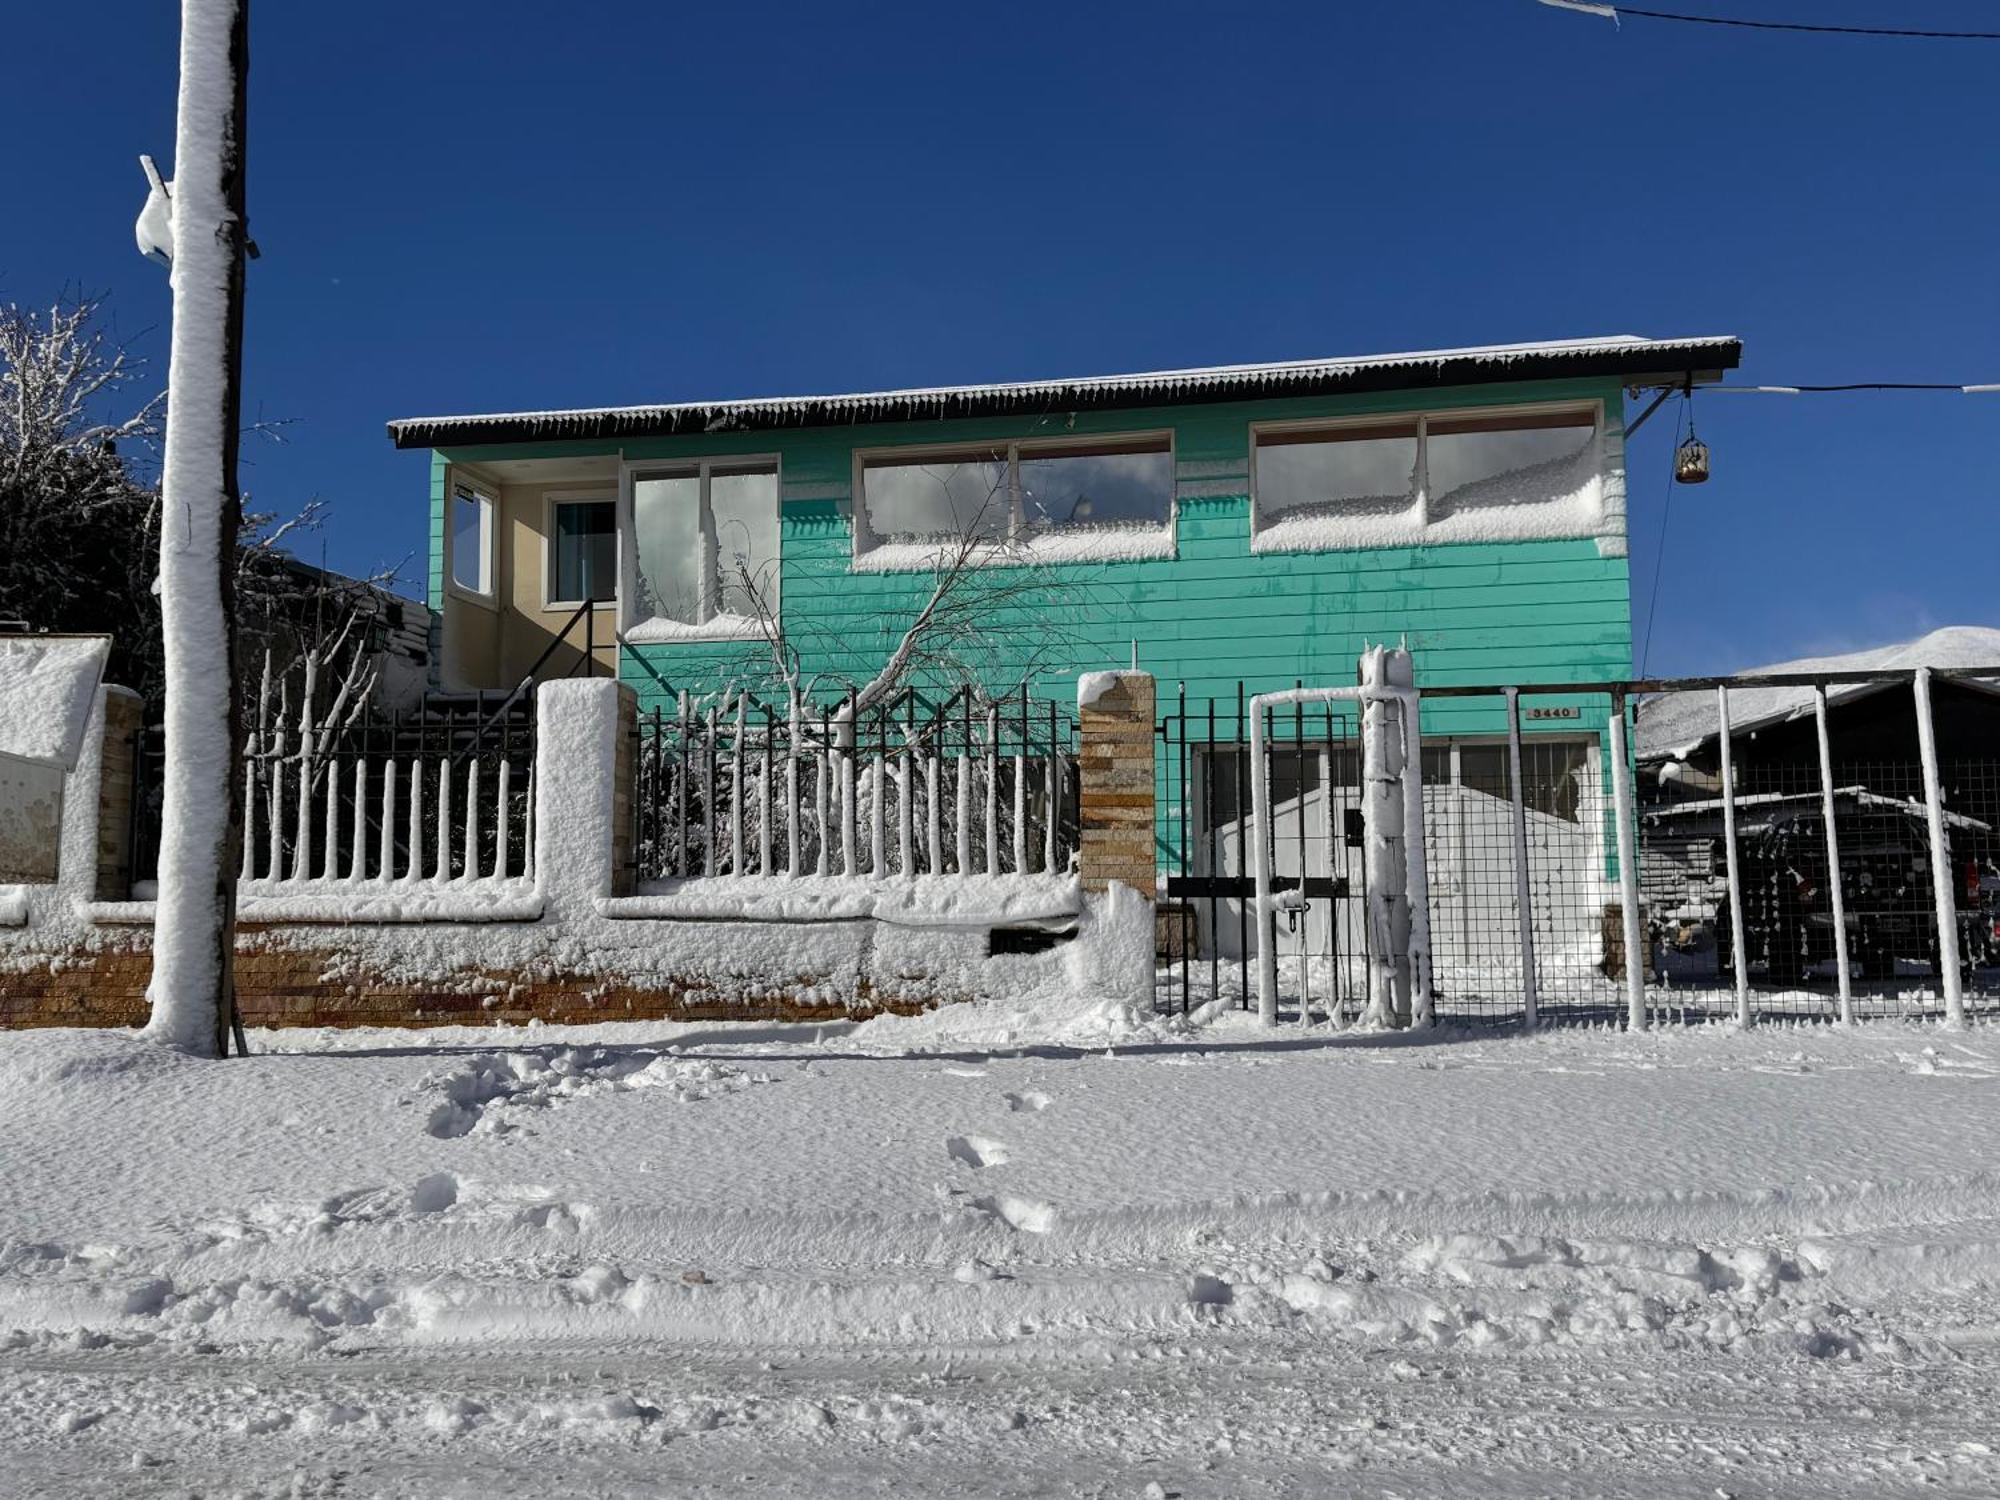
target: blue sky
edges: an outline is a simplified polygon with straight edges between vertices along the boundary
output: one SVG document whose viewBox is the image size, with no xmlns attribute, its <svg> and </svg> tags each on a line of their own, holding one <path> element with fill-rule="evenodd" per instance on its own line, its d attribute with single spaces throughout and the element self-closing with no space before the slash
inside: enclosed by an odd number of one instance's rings
<svg viewBox="0 0 2000 1500">
<path fill-rule="evenodd" d="M 1595 20 L 1520 0 L 1400 0 L 1394 4 L 686 6 L 508 3 L 263 4 L 253 38 L 251 215 L 265 257 L 250 268 L 247 411 L 294 421 L 286 444 L 253 443 L 243 475 L 258 509 L 327 501 L 326 561 L 352 570 L 405 559 L 420 580 L 425 460 L 390 449 L 382 424 L 393 416 L 1033 377 L 1608 333 L 1738 333 L 1748 342 L 1743 382 L 2000 381 L 2000 149 L 1989 130 L 2000 44 L 1866 41 Z M 1673 494 L 1650 669 L 1691 673 L 1902 638 L 1943 623 L 2000 624 L 1993 450 L 2000 396 L 1697 397 L 1717 477 Z M 0 299 L 41 303 L 74 286 L 107 294 L 117 322 L 164 381 L 166 278 L 131 249 L 141 150 L 171 155 L 177 6 L 76 3 L 14 8 L 6 28 L 17 65 L 0 95 L 0 137 L 16 142 L 0 207 Z M 1685 8 L 1763 18 L 1980 28 L 1994 19 L 1982 0 L 1688 0 Z M 1674 425 L 1669 408 L 1633 441 L 1634 629 L 1645 635 Z"/>
</svg>

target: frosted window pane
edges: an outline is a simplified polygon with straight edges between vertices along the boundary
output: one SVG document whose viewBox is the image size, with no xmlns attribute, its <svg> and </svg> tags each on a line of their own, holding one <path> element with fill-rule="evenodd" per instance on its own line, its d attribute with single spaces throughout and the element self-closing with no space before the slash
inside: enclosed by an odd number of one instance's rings
<svg viewBox="0 0 2000 1500">
<path fill-rule="evenodd" d="M 638 592 L 636 619 L 657 618 L 689 624 L 701 622 L 699 479 L 693 472 L 682 475 L 641 474 L 633 479 L 633 520 Z"/>
<path fill-rule="evenodd" d="M 1313 516 L 1355 517 L 1398 514 L 1414 504 L 1417 443 L 1415 424 L 1338 430 L 1303 438 L 1289 435 L 1260 439 L 1256 455 L 1256 498 L 1261 521 Z"/>
<path fill-rule="evenodd" d="M 868 531 L 878 540 L 893 542 L 947 541 L 970 535 L 1004 539 L 1010 532 L 1010 502 L 1005 454 L 912 461 L 870 461 L 863 473 L 863 501 Z"/>
<path fill-rule="evenodd" d="M 1023 449 L 1018 462 L 1025 524 L 1032 531 L 1077 527 L 1114 528 L 1154 528 L 1166 525 L 1171 515 L 1174 477 L 1171 455 L 1163 443 L 1151 451 L 1112 453 L 1036 453 Z"/>
<path fill-rule="evenodd" d="M 1432 418 L 1428 430 L 1425 459 L 1432 519 L 1467 510 L 1537 504 L 1562 498 L 1575 492 L 1595 475 L 1594 425 L 1586 412 L 1541 419 L 1541 425 L 1496 428 L 1491 420 Z"/>
<path fill-rule="evenodd" d="M 760 597 L 766 611 L 776 614 L 779 577 L 779 507 L 776 471 L 767 468 L 748 470 L 712 470 L 710 478 L 710 504 L 714 525 L 719 611 L 755 619 Z"/>
<path fill-rule="evenodd" d="M 453 530 L 451 552 L 454 584 L 469 591 L 484 594 L 491 591 L 489 549 L 491 530 L 491 501 L 470 491 L 458 490 L 455 495 L 453 505 Z"/>
</svg>

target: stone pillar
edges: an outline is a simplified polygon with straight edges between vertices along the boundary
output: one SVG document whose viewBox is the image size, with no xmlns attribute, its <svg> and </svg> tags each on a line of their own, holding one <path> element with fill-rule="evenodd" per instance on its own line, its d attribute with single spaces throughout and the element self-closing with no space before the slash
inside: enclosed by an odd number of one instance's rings
<svg viewBox="0 0 2000 1500">
<path fill-rule="evenodd" d="M 104 731 L 98 787 L 96 898 L 101 901 L 125 901 L 131 898 L 133 845 L 132 819 L 143 702 L 136 692 L 116 686 L 106 688 L 104 703 Z"/>
<path fill-rule="evenodd" d="M 596 900 L 615 895 L 619 840 L 617 769 L 622 727 L 628 720 L 620 708 L 633 696 L 630 686 L 602 678 L 549 680 L 538 687 L 536 700 L 535 837 L 537 885 L 552 916 L 589 915 Z"/>
<path fill-rule="evenodd" d="M 638 745 L 637 694 L 630 685 L 620 682 L 618 693 L 612 807 L 613 895 L 623 896 L 632 894 L 636 884 L 636 825 L 635 782 Z"/>
<path fill-rule="evenodd" d="M 1134 671 L 1087 673 L 1079 679 L 1080 873 L 1085 890 L 1103 891 L 1114 881 L 1130 886 L 1143 900 L 1152 901 L 1156 890 L 1155 683 L 1150 673 Z"/>
</svg>

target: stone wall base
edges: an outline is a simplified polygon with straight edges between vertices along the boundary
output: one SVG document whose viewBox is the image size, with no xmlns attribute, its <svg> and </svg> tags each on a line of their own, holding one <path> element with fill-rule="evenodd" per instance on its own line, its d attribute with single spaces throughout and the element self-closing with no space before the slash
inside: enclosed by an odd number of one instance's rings
<svg viewBox="0 0 2000 1500">
<path fill-rule="evenodd" d="M 885 1013 L 915 1014 L 948 997 L 918 991 L 888 995 L 863 977 L 851 1003 L 819 998 L 826 988 L 807 975 L 790 985 L 729 990 L 706 978 L 683 983 L 669 979 L 472 969 L 412 981 L 374 975 L 356 967 L 354 955 L 333 949 L 271 946 L 247 932 L 239 942 L 236 969 L 239 1001 L 246 1026 L 349 1027 L 420 1027 L 506 1023 L 582 1024 L 618 1020 L 858 1020 Z M 0 1029 L 35 1027 L 137 1027 L 147 1020 L 146 988 L 151 972 L 150 954 L 143 948 L 69 952 L 20 971 L 0 972 Z"/>
</svg>

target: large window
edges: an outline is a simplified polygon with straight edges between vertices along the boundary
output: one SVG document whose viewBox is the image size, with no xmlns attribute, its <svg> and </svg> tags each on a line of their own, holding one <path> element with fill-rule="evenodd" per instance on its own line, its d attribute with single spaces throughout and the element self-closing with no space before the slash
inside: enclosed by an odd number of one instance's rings
<svg viewBox="0 0 2000 1500">
<path fill-rule="evenodd" d="M 587 600 L 609 602 L 616 597 L 617 551 L 614 501 L 590 499 L 552 501 L 548 592 L 550 606 L 577 606 Z"/>
<path fill-rule="evenodd" d="M 1596 406 L 1474 413 L 1438 413 L 1256 429 L 1254 445 L 1254 507 L 1259 541 L 1266 545 L 1369 545 L 1398 540 L 1468 540 L 1588 534 L 1599 519 L 1601 498 Z"/>
<path fill-rule="evenodd" d="M 458 589 L 485 598 L 494 595 L 495 501 L 489 496 L 463 483 L 454 486 L 451 510 L 451 580 Z"/>
<path fill-rule="evenodd" d="M 860 463 L 858 547 L 863 551 L 885 545 L 935 546 L 975 537 L 1002 543 L 1036 544 L 1042 538 L 1095 535 L 1108 541 L 1106 556 L 1116 552 L 1118 538 L 1169 541 L 1175 477 L 1170 439 L 1163 434 L 1073 442 L 1024 442 L 991 447 L 865 455 Z"/>
<path fill-rule="evenodd" d="M 641 628 L 649 622 L 688 626 L 755 621 L 761 613 L 777 613 L 779 576 L 779 492 L 777 466 L 771 461 L 715 460 L 637 469 L 630 476 L 635 598 L 631 625 Z"/>
</svg>

